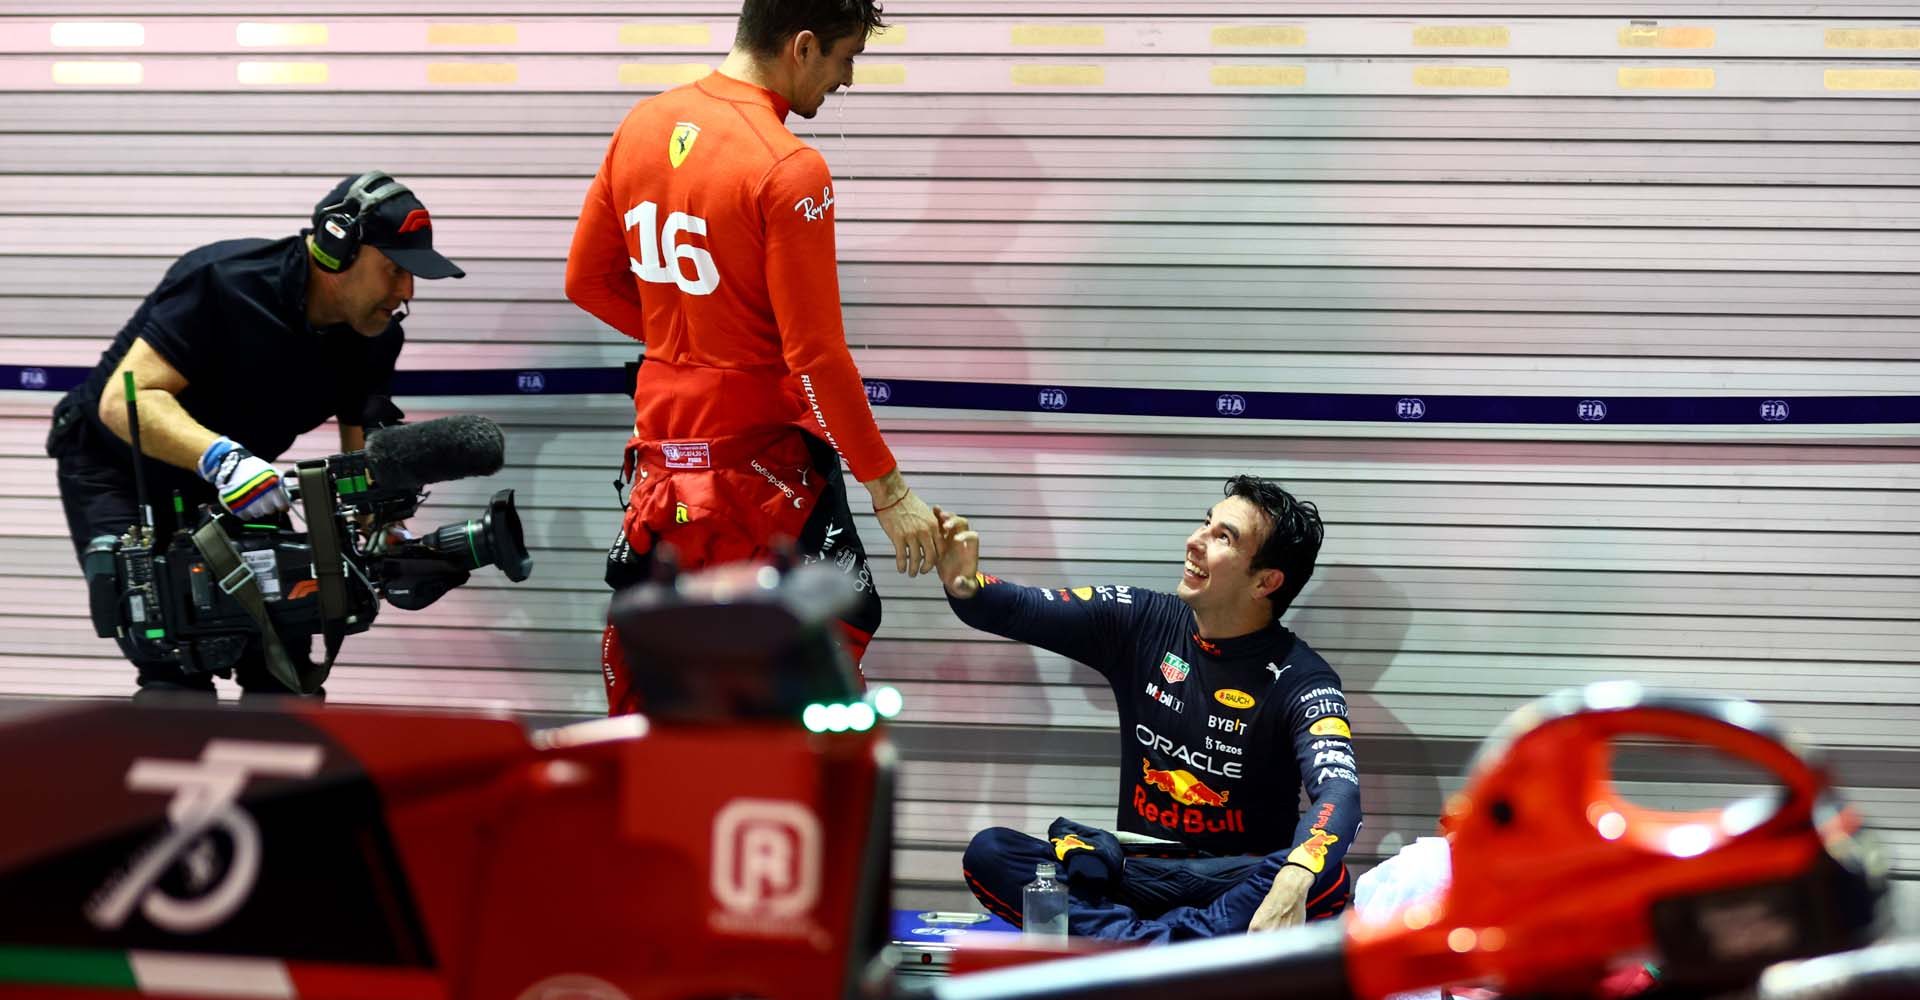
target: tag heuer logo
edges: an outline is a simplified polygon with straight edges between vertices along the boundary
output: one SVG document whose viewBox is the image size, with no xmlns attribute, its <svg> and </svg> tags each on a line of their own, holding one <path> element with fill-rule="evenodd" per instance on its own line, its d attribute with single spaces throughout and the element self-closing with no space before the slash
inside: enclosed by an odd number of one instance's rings
<svg viewBox="0 0 1920 1000">
<path fill-rule="evenodd" d="M 1167 652 L 1159 668 L 1164 678 L 1170 683 L 1179 683 L 1187 677 L 1190 671 L 1189 663 L 1171 652 Z"/>
<path fill-rule="evenodd" d="M 698 137 L 701 128 L 691 122 L 678 122 L 670 137 L 669 146 L 669 157 L 671 166 L 677 169 L 685 160 Z"/>
</svg>

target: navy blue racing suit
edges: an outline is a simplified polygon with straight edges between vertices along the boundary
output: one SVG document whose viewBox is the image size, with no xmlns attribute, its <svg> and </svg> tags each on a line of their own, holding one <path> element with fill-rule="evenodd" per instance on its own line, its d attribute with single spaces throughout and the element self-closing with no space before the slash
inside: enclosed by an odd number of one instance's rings
<svg viewBox="0 0 1920 1000">
<path fill-rule="evenodd" d="M 1033 878 L 1035 861 L 1067 861 L 1072 932 L 1117 940 L 1176 940 L 1244 931 L 1282 865 L 1297 865 L 1315 876 L 1307 897 L 1309 920 L 1342 911 L 1353 885 L 1343 862 L 1361 821 L 1360 792 L 1348 710 L 1338 675 L 1307 643 L 1277 622 L 1249 635 L 1209 641 L 1197 635 L 1192 611 L 1174 595 L 1122 586 L 1040 590 L 981 576 L 982 586 L 971 599 L 949 599 L 957 617 L 972 627 L 1040 647 L 1089 665 L 1106 677 L 1116 696 L 1120 726 L 1119 830 L 1176 841 L 1199 852 L 1192 858 L 1129 857 L 1118 866 L 1086 859 L 1118 851 L 1108 836 L 1066 821 L 1056 822 L 1051 844 L 1001 827 L 976 835 L 963 863 L 969 886 L 987 909 L 1018 925 L 1020 888 Z M 1297 807 L 1302 787 L 1311 801 L 1304 815 Z"/>
</svg>

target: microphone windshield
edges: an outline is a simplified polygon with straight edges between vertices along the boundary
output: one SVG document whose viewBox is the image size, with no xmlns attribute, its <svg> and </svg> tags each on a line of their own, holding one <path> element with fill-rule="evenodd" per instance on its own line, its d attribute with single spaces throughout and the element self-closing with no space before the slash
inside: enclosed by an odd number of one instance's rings
<svg viewBox="0 0 1920 1000">
<path fill-rule="evenodd" d="M 456 415 L 374 431 L 367 439 L 366 452 L 369 470 L 375 483 L 385 488 L 416 489 L 427 484 L 494 474 L 504 465 L 504 433 L 493 420 L 473 415 Z"/>
</svg>

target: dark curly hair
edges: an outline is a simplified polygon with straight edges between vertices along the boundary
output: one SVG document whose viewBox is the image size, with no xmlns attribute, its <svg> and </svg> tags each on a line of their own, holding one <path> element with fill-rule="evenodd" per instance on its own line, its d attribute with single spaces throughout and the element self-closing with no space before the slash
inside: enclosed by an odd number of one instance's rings
<svg viewBox="0 0 1920 1000">
<path fill-rule="evenodd" d="M 1253 570 L 1276 568 L 1284 574 L 1283 584 L 1269 596 L 1274 616 L 1277 620 L 1290 606 L 1312 576 L 1324 536 L 1324 528 L 1315 504 L 1294 497 L 1274 481 L 1246 475 L 1230 478 L 1224 486 L 1223 497 L 1241 497 L 1262 511 L 1271 530 L 1249 562 Z"/>
<path fill-rule="evenodd" d="M 826 49 L 857 32 L 864 34 L 886 27 L 878 0 L 744 0 L 734 42 L 734 46 L 759 56 L 774 56 L 788 40 L 802 31 L 812 31 Z"/>
</svg>

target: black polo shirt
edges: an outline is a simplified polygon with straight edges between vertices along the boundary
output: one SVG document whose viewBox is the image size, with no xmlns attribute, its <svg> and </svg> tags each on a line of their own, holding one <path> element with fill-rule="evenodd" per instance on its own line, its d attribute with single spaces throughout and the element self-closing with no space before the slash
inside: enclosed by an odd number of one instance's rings
<svg viewBox="0 0 1920 1000">
<path fill-rule="evenodd" d="M 379 337 L 365 338 L 345 324 L 316 329 L 305 321 L 308 270 L 303 235 L 276 240 L 244 239 L 219 242 L 193 250 L 176 261 L 117 336 L 83 384 L 71 391 L 60 406 L 83 406 L 85 430 L 70 443 L 88 464 L 130 468 L 131 450 L 97 420 L 103 387 L 137 336 L 184 375 L 189 385 L 177 398 L 185 410 L 208 429 L 232 439 L 264 459 L 276 461 L 298 436 L 337 416 L 343 423 L 366 425 L 371 401 L 385 400 L 405 334 L 396 320 Z"/>
</svg>

